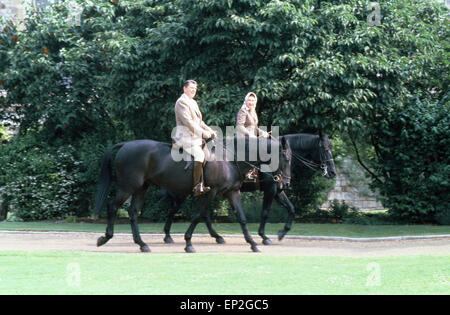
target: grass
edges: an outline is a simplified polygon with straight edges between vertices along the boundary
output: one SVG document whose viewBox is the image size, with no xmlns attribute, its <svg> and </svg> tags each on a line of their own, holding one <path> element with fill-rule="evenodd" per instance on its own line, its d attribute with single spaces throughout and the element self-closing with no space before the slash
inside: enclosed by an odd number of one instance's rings
<svg viewBox="0 0 450 315">
<path fill-rule="evenodd" d="M 450 226 L 418 225 L 372 225 L 334 224 L 316 224 L 294 223 L 291 230 L 287 235 L 324 236 L 335 236 L 360 238 L 365 237 L 383 237 L 413 235 L 427 235 L 450 234 Z M 0 222 L 0 230 L 19 230 L 42 231 L 64 231 L 87 232 L 104 232 L 107 224 L 79 223 L 58 223 L 44 221 L 46 222 Z M 217 223 L 213 225 L 219 234 L 241 234 L 241 230 L 239 224 L 235 223 Z M 163 233 L 163 223 L 146 223 L 139 225 L 141 233 Z M 283 229 L 283 224 L 268 223 L 266 226 L 266 234 L 271 235 L 277 234 L 278 230 Z M 185 233 L 190 223 L 174 223 L 171 230 L 172 233 Z M 129 224 L 115 224 L 115 232 L 124 233 L 131 233 L 131 229 Z M 205 224 L 199 224 L 194 232 L 198 233 L 208 233 Z M 257 234 L 258 227 L 258 223 L 249 223 L 249 229 L 252 234 Z"/>
<path fill-rule="evenodd" d="M 228 254 L 164 255 L 84 253 L 78 252 L 30 252 L 9 251 L 0 253 L 0 294 L 184 294 L 217 295 L 248 294 L 252 295 L 271 294 L 450 294 L 450 273 L 449 256 L 417 256 L 372 258 L 267 256 L 263 254 L 256 255 Z"/>
<path fill-rule="evenodd" d="M 336 294 L 450 294 L 450 255 L 375 257 L 371 258 L 275 256 L 260 254 L 163 254 L 153 255 L 47 251 L 43 252 L 0 251 L 0 294 L 138 294 L 223 295 Z M 450 234 L 450 228 L 446 226 L 416 225 L 379 225 L 375 226 L 338 224 L 304 224 L 296 223 L 289 234 L 358 237 L 374 237 L 408 235 Z M 38 222 L 0 222 L 0 230 L 69 231 L 104 232 L 106 224 Z M 213 224 L 220 234 L 241 234 L 239 224 L 222 224 Z M 163 223 L 140 224 L 141 231 L 145 233 L 162 233 Z M 189 223 L 174 223 L 172 233 L 184 233 Z M 284 224 L 267 224 L 267 234 L 275 234 Z M 119 224 L 115 226 L 115 232 L 130 233 L 130 224 Z M 255 235 L 259 224 L 249 224 L 250 231 Z M 207 233 L 205 225 L 200 224 L 195 232 Z"/>
</svg>

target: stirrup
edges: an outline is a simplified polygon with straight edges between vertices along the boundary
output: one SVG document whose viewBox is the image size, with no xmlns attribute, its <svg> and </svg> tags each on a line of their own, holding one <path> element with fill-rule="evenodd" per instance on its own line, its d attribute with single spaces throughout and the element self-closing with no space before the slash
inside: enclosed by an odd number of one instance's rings
<svg viewBox="0 0 450 315">
<path fill-rule="evenodd" d="M 201 181 L 200 183 L 196 184 L 193 189 L 193 193 L 195 196 L 199 196 L 210 191 L 211 189 L 210 187 L 206 186 L 205 187 Z"/>
<path fill-rule="evenodd" d="M 254 167 L 253 169 L 250 169 L 246 175 L 245 179 L 251 181 L 255 181 L 258 177 L 257 171 Z"/>
</svg>

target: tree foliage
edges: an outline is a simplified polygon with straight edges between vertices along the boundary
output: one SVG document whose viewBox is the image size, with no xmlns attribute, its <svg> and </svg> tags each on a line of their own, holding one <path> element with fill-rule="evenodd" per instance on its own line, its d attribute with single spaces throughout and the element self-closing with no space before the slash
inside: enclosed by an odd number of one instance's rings
<svg viewBox="0 0 450 315">
<path fill-rule="evenodd" d="M 70 15 L 69 1 L 62 1 L 43 11 L 30 11 L 23 31 L 6 22 L 0 36 L 0 88 L 7 90 L 7 97 L 0 97 L 1 119 L 11 119 L 19 123 L 21 135 L 38 130 L 47 141 L 87 143 L 90 138 L 94 144 L 142 138 L 170 141 L 171 130 L 174 126 L 173 105 L 181 92 L 181 84 L 188 78 L 199 82 L 198 100 L 206 123 L 215 126 L 234 126 L 236 114 L 247 92 L 254 91 L 258 96 L 257 109 L 261 125 L 279 125 L 281 133 L 315 132 L 339 133 L 354 142 L 356 148 L 365 148 L 371 152 L 358 152 L 385 199 L 385 204 L 397 212 L 420 213 L 416 198 L 410 201 L 411 209 L 405 208 L 401 200 L 406 188 L 394 190 L 404 178 L 402 173 L 393 172 L 388 168 L 407 169 L 401 154 L 413 152 L 430 126 L 438 128 L 432 141 L 447 135 L 447 130 L 439 122 L 448 113 L 448 31 L 446 22 L 448 11 L 442 4 L 426 1 L 389 0 L 381 2 L 380 26 L 372 26 L 368 21 L 369 10 L 365 1 L 355 0 L 321 1 L 301 0 L 175 0 L 117 1 L 91 0 L 78 2 L 83 9 L 79 25 L 66 22 Z M 424 210 L 428 216 L 437 210 L 441 194 L 436 185 L 427 185 L 426 194 L 415 194 L 412 186 L 411 196 L 436 194 L 436 202 Z M 406 114 L 408 123 L 401 124 L 402 146 L 394 146 L 391 136 L 400 131 L 398 125 Z M 420 156 L 417 168 L 415 174 L 421 174 L 427 159 Z M 442 154 L 441 142 L 425 142 L 437 150 L 435 154 Z M 317 182 L 312 176 L 305 176 L 304 184 Z M 439 170 L 449 162 L 440 160 Z M 293 195 L 301 196 L 300 187 Z"/>
<path fill-rule="evenodd" d="M 388 126 L 378 126 L 375 136 L 377 140 L 376 152 L 377 158 L 372 164 L 378 177 L 371 185 L 380 191 L 384 198 L 384 203 L 394 215 L 403 220 L 416 222 L 433 221 L 437 215 L 449 217 L 450 203 L 450 197 L 448 193 L 450 189 L 450 157 L 449 153 L 450 141 L 450 104 L 448 98 L 444 98 L 441 103 L 422 101 L 417 96 L 408 100 L 401 110 L 388 114 L 379 124 Z"/>
</svg>

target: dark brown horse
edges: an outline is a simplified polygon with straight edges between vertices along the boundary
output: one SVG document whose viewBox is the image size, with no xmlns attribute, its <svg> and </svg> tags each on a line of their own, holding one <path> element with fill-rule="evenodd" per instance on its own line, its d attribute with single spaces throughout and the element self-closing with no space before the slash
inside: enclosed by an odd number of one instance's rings
<svg viewBox="0 0 450 315">
<path fill-rule="evenodd" d="M 329 137 L 325 135 L 299 134 L 291 134 L 283 136 L 289 143 L 293 158 L 292 161 L 292 168 L 301 167 L 306 167 L 314 169 L 321 169 L 325 177 L 332 178 L 336 177 L 336 171 Z M 258 190 L 264 192 L 261 220 L 258 233 L 263 239 L 263 244 L 268 245 L 272 243 L 265 233 L 265 225 L 274 199 L 288 211 L 288 219 L 283 229 L 278 232 L 278 240 L 282 240 L 287 233 L 291 228 L 293 220 L 295 216 L 295 208 L 283 190 L 283 185 L 278 184 L 271 179 L 270 174 L 264 173 L 260 175 L 260 181 L 259 185 L 250 182 L 244 182 L 240 190 L 242 192 L 252 192 Z M 173 241 L 170 235 L 170 230 L 174 215 L 178 212 L 182 204 L 186 198 L 186 195 L 179 195 L 166 191 L 162 193 L 170 203 L 170 210 L 164 228 L 165 234 L 164 243 L 172 243 Z M 210 217 L 207 217 L 206 223 L 211 236 L 215 237 L 217 243 L 224 243 L 224 239 L 216 233 L 211 224 Z"/>
<path fill-rule="evenodd" d="M 176 162 L 173 157 L 170 144 L 151 140 L 136 140 L 117 144 L 108 149 L 102 158 L 101 175 L 94 212 L 98 214 L 107 202 L 108 222 L 105 235 L 98 239 L 97 245 L 101 246 L 113 237 L 113 228 L 118 208 L 130 197 L 132 197 L 130 206 L 128 211 L 134 240 L 143 252 L 150 252 L 149 248 L 141 239 L 137 222 L 138 214 L 143 207 L 144 195 L 149 185 L 155 185 L 177 195 L 191 195 L 193 185 L 192 168 L 186 170 L 186 161 Z M 223 146 L 214 148 L 204 170 L 204 176 L 205 184 L 211 187 L 211 191 L 199 197 L 197 211 L 193 216 L 191 224 L 185 235 L 186 245 L 185 252 L 195 252 L 191 242 L 191 237 L 196 226 L 203 217 L 210 228 L 210 222 L 209 205 L 216 195 L 221 195 L 228 199 L 233 209 L 236 213 L 245 238 L 254 252 L 259 251 L 256 244 L 249 233 L 240 200 L 240 188 L 249 169 L 277 161 L 276 166 L 271 177 L 280 181 L 284 185 L 290 185 L 290 165 L 291 153 L 288 142 L 283 138 L 279 141 L 257 138 L 250 140 L 244 137 L 244 153 L 237 157 L 242 139 L 224 139 Z M 110 187 L 113 182 L 117 183 L 115 196 L 107 201 Z M 113 181 L 113 153 L 115 149 L 119 149 L 114 160 L 115 178 Z M 269 159 L 262 152 L 270 154 Z"/>
</svg>

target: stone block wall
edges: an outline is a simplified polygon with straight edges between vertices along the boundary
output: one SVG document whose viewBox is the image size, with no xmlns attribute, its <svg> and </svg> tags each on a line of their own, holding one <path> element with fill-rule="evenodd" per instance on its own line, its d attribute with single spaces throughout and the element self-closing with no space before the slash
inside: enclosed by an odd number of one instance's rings
<svg viewBox="0 0 450 315">
<path fill-rule="evenodd" d="M 329 200 L 320 207 L 323 208 L 328 208 L 334 199 L 338 200 L 339 202 L 344 201 L 347 205 L 355 207 L 360 210 L 383 209 L 383 205 L 376 198 L 377 194 L 371 191 L 368 186 L 369 180 L 363 178 L 363 172 L 356 163 L 347 157 L 340 166 L 335 180 L 336 180 L 334 187 L 329 193 L 327 199 Z"/>
</svg>

